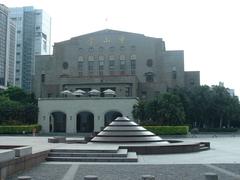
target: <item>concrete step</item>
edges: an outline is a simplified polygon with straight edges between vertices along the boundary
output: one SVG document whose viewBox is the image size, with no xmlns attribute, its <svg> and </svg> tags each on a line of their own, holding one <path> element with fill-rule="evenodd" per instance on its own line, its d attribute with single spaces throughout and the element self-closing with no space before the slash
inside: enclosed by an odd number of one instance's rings
<svg viewBox="0 0 240 180">
<path fill-rule="evenodd" d="M 62 153 L 117 153 L 118 151 L 118 149 L 76 149 L 78 148 L 74 149 L 62 149 L 59 148 L 55 149 L 51 149 L 50 153 L 51 152 Z"/>
<path fill-rule="evenodd" d="M 85 153 L 81 152 L 81 153 L 63 152 L 50 152 L 48 156 L 51 157 L 127 157 L 128 150 L 126 149 L 120 149 L 115 153 L 98 153 L 100 152 L 96 153 L 94 152 L 89 153 Z"/>
<path fill-rule="evenodd" d="M 200 148 L 198 148 L 202 151 L 211 149 L 210 148 L 210 143 L 206 142 L 200 142 Z"/>
<path fill-rule="evenodd" d="M 137 154 L 134 152 L 128 152 L 127 157 L 49 157 L 45 160 L 50 161 L 67 162 L 136 162 L 138 161 Z"/>
</svg>

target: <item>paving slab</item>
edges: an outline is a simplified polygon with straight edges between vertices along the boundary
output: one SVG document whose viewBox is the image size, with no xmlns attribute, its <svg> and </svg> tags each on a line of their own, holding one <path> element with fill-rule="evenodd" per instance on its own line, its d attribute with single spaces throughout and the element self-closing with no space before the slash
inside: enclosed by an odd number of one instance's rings
<svg viewBox="0 0 240 180">
<path fill-rule="evenodd" d="M 101 164 L 97 165 L 82 164 L 64 165 L 52 165 L 44 163 L 36 167 L 31 170 L 20 173 L 7 179 L 8 180 L 17 180 L 17 175 L 26 175 L 30 176 L 35 180 L 57 180 L 55 179 L 64 180 L 84 180 L 84 176 L 90 175 L 94 175 L 98 176 L 99 180 L 139 180 L 142 175 L 149 174 L 155 176 L 156 180 L 203 180 L 205 172 L 210 172 L 218 174 L 220 180 L 237 180 L 237 179 L 229 175 L 200 164 L 189 165 L 185 164 L 180 164 L 172 165 L 168 164 L 154 165 L 133 165 L 127 164 L 122 165 L 118 164 L 112 165 Z M 236 165 L 240 168 L 240 163 Z"/>
</svg>

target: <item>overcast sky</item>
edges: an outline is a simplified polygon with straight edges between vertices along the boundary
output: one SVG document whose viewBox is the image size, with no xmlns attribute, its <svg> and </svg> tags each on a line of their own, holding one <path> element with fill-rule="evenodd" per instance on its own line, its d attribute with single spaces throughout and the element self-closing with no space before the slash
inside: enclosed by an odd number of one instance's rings
<svg viewBox="0 0 240 180">
<path fill-rule="evenodd" d="M 0 2 L 10 7 L 32 6 L 43 9 L 52 17 L 52 43 L 69 39 L 72 37 L 108 28 L 109 29 L 119 30 L 143 34 L 149 36 L 161 38 L 165 41 L 167 50 L 184 50 L 185 58 L 185 70 L 197 70 L 201 71 L 201 84 L 216 85 L 221 81 L 227 87 L 235 90 L 236 95 L 240 96 L 240 72 L 239 68 L 240 54 L 240 0 L 66 0 L 0 0 Z"/>
</svg>

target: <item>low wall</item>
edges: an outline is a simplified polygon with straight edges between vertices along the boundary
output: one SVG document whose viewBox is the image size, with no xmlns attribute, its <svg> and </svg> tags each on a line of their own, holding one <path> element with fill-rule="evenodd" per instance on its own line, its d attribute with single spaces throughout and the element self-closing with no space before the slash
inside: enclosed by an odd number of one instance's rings
<svg viewBox="0 0 240 180">
<path fill-rule="evenodd" d="M 139 155 L 158 154 L 166 154 L 183 153 L 196 152 L 200 151 L 200 143 L 184 143 L 178 142 L 180 143 L 172 143 L 164 145 L 155 145 L 145 146 L 147 145 L 140 146 L 128 145 L 121 146 L 118 148 L 125 149 L 129 149 L 127 150 L 131 152 L 135 152 Z"/>
<path fill-rule="evenodd" d="M 32 167 L 37 165 L 42 162 L 44 162 L 48 155 L 49 151 L 49 150 L 41 152 L 33 154 L 32 154 L 22 157 L 21 157 L 11 160 L 3 162 L 0 163 L 0 179 L 5 179 L 5 178 L 18 172 L 19 171 L 21 171 L 32 168 Z"/>
</svg>

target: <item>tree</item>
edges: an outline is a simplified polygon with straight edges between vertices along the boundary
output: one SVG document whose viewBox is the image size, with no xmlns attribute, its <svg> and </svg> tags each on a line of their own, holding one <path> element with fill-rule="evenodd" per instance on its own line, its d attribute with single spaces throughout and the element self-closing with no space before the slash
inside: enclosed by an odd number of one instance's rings
<svg viewBox="0 0 240 180">
<path fill-rule="evenodd" d="M 37 121 L 38 109 L 37 105 L 37 101 L 34 96 L 33 94 L 28 94 L 26 93 L 21 89 L 17 87 L 9 87 L 8 89 L 0 93 L 0 123 L 5 124 L 25 124 L 36 123 Z"/>
<path fill-rule="evenodd" d="M 185 116 L 184 109 L 179 97 L 173 94 L 167 93 L 161 95 L 153 100 L 147 102 L 139 101 L 137 105 L 134 106 L 133 115 L 135 118 L 137 117 L 142 121 L 145 123 L 150 123 L 164 125 L 179 125 L 184 123 L 185 121 Z"/>
<path fill-rule="evenodd" d="M 140 121 L 144 121 L 146 118 L 145 108 L 146 104 L 143 100 L 138 100 L 138 103 L 133 106 L 133 112 L 132 110 L 133 118 L 135 119 L 139 119 Z"/>
<path fill-rule="evenodd" d="M 37 101 L 34 94 L 32 93 L 28 94 L 21 89 L 22 88 L 16 87 L 9 87 L 7 90 L 3 91 L 2 96 L 6 96 L 7 97 L 11 100 L 13 101 L 17 101 L 23 103 L 31 103 L 36 104 L 37 102 Z"/>
<path fill-rule="evenodd" d="M 157 98 L 159 98 L 160 105 L 158 108 L 159 119 L 161 119 L 161 123 L 162 123 L 165 125 L 180 125 L 185 123 L 185 114 L 183 105 L 180 98 L 176 95 L 171 93 L 166 93 L 161 96 Z"/>
</svg>

